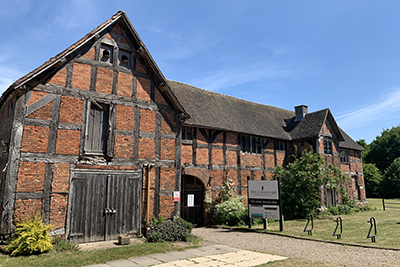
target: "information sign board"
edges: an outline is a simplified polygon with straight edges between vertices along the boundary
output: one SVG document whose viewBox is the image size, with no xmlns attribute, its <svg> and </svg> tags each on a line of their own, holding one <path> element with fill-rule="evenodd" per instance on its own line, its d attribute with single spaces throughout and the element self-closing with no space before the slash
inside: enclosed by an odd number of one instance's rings
<svg viewBox="0 0 400 267">
<path fill-rule="evenodd" d="M 266 219 L 281 220 L 280 200 L 279 187 L 278 181 L 274 180 L 270 181 L 264 180 L 260 181 L 252 180 L 248 180 L 248 192 L 249 214 L 250 217 L 260 217 Z"/>
</svg>

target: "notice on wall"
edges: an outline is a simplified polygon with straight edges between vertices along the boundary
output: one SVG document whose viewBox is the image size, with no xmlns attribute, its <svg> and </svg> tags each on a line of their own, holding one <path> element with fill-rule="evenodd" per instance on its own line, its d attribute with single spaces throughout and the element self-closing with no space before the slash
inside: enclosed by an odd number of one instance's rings
<svg viewBox="0 0 400 267">
<path fill-rule="evenodd" d="M 188 194 L 187 197 L 187 207 L 193 207 L 194 205 L 194 194 Z"/>
<path fill-rule="evenodd" d="M 180 196 L 180 191 L 174 191 L 173 196 L 173 201 L 175 202 L 179 202 Z"/>
</svg>

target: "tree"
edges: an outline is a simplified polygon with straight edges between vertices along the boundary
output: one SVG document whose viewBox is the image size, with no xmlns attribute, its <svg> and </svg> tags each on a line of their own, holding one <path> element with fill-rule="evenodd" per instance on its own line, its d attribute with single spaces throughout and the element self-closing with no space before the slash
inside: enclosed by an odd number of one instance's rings
<svg viewBox="0 0 400 267">
<path fill-rule="evenodd" d="M 320 205 L 320 192 L 319 187 L 323 185 L 330 185 L 331 188 L 339 186 L 341 193 L 345 194 L 344 190 L 341 186 L 347 181 L 347 177 L 338 167 L 330 164 L 328 166 L 321 155 L 312 151 L 304 151 L 301 157 L 294 160 L 294 162 L 288 164 L 285 168 L 281 166 L 276 167 L 274 175 L 275 179 L 280 179 L 281 183 L 282 211 L 286 219 L 299 218 L 304 218 L 310 213 L 314 213 L 316 208 Z"/>
<path fill-rule="evenodd" d="M 356 142 L 365 149 L 365 150 L 361 152 L 362 159 L 364 163 L 366 155 L 369 153 L 370 149 L 370 145 L 367 144 L 365 140 L 366 139 L 359 139 L 361 140 L 357 140 Z"/>
<path fill-rule="evenodd" d="M 379 170 L 383 173 L 391 164 L 396 158 L 400 157 L 400 126 L 390 128 L 386 129 L 382 132 L 380 136 L 378 136 L 373 140 L 369 146 L 371 150 L 367 154 L 365 158 L 365 163 L 374 163 Z"/>
<path fill-rule="evenodd" d="M 400 196 L 400 157 L 396 159 L 395 159 L 385 172 L 381 183 L 383 185 L 381 186 L 382 192 L 382 197 L 387 198 L 399 198 Z"/>
<path fill-rule="evenodd" d="M 377 198 L 381 196 L 380 184 L 382 180 L 382 176 L 379 170 L 375 165 L 376 164 L 369 163 L 365 163 L 367 164 L 363 164 L 363 171 L 366 190 L 366 194 L 367 198 Z"/>
</svg>

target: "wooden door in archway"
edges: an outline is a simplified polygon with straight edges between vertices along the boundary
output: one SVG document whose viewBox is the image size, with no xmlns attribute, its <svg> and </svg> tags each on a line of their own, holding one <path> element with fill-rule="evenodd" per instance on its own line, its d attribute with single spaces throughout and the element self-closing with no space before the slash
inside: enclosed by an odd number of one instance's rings
<svg viewBox="0 0 400 267">
<path fill-rule="evenodd" d="M 195 176 L 187 175 L 183 175 L 182 178 L 181 213 L 181 218 L 187 221 L 192 223 L 195 227 L 203 225 L 204 213 L 204 198 L 205 188 L 201 180 Z"/>
</svg>

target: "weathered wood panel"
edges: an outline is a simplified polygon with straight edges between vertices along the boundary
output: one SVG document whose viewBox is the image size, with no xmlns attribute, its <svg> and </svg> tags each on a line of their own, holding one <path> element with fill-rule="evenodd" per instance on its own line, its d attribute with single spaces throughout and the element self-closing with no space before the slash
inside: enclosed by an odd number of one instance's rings
<svg viewBox="0 0 400 267">
<path fill-rule="evenodd" d="M 114 239 L 121 233 L 134 233 L 140 231 L 141 198 L 142 180 L 140 171 L 128 171 L 115 173 L 111 171 L 78 171 L 74 171 L 71 183 L 69 213 L 69 233 L 68 238 L 73 241 L 78 243 L 83 242 L 90 242 Z"/>
</svg>

